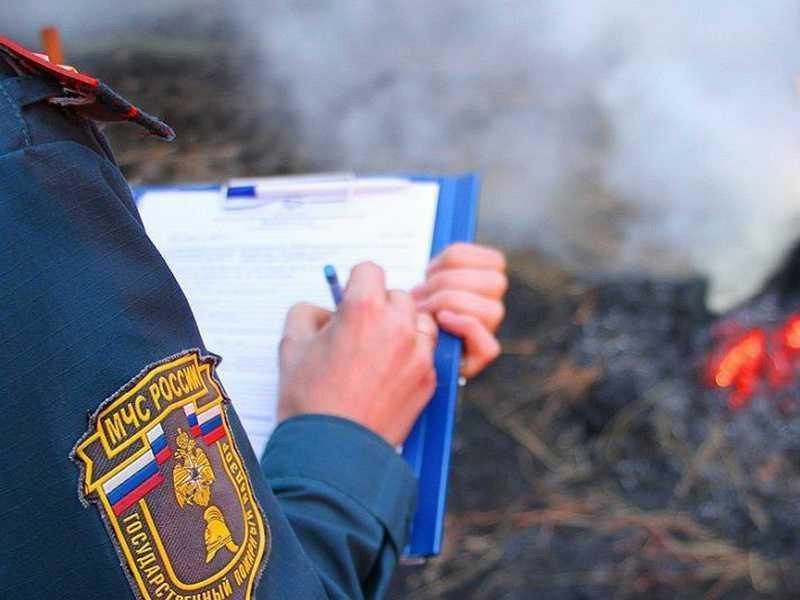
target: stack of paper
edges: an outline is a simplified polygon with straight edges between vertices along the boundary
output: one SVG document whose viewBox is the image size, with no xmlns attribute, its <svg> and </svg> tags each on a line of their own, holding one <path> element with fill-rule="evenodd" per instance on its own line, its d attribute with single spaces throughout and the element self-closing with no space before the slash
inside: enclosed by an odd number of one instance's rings
<svg viewBox="0 0 800 600">
<path fill-rule="evenodd" d="M 208 350 L 224 357 L 218 371 L 259 457 L 275 424 L 278 384 L 277 351 L 286 312 L 295 302 L 309 302 L 334 309 L 323 271 L 324 264 L 335 265 L 344 283 L 350 268 L 361 261 L 372 260 L 385 269 L 389 288 L 408 289 L 423 281 L 431 250 L 439 192 L 438 183 L 381 178 L 316 180 L 278 178 L 235 182 L 258 186 L 259 195 L 251 199 L 228 199 L 224 188 L 204 190 L 149 190 L 138 200 L 147 232 L 164 257 L 188 299 Z"/>
</svg>

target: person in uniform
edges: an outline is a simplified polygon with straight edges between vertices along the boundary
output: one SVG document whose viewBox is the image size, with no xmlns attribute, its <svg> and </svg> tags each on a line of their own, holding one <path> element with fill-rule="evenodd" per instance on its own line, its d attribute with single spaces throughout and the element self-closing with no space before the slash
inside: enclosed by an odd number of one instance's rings
<svg viewBox="0 0 800 600">
<path fill-rule="evenodd" d="M 409 293 L 386 289 L 383 271 L 371 262 L 355 266 L 336 314 L 304 303 L 290 309 L 280 353 L 279 422 L 262 457 L 255 456 L 215 369 L 218 358 L 205 348 L 187 301 L 163 260 L 147 236 L 128 187 L 93 119 L 132 120 L 167 138 L 171 131 L 92 78 L 49 65 L 6 39 L 0 61 L 0 394 L 2 400 L 0 484 L 0 598 L 105 600 L 130 597 L 180 600 L 247 599 L 381 598 L 406 541 L 415 499 L 415 479 L 395 448 L 403 440 L 435 387 L 432 355 L 439 326 L 465 339 L 464 376 L 474 376 L 500 353 L 494 333 L 503 316 L 505 258 L 497 250 L 469 244 L 453 245 L 431 263 L 426 283 Z"/>
</svg>

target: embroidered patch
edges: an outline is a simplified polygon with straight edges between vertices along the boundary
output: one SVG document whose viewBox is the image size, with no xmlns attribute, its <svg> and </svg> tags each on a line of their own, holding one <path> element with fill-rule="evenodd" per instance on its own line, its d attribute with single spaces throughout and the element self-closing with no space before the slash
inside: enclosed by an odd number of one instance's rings
<svg viewBox="0 0 800 600">
<path fill-rule="evenodd" d="M 226 409 L 228 402 L 213 371 L 219 359 L 191 350 L 149 366 L 99 407 L 91 418 L 89 431 L 77 442 L 71 457 L 80 467 L 79 493 L 83 504 L 97 503 L 138 599 L 171 598 L 175 600 L 228 599 L 250 599 L 270 549 L 269 527 L 253 494 L 250 479 L 229 427 Z"/>
</svg>

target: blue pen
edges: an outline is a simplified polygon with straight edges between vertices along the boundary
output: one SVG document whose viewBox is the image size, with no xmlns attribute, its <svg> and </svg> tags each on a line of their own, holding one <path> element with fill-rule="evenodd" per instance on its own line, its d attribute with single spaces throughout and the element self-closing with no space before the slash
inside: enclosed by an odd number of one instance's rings
<svg viewBox="0 0 800 600">
<path fill-rule="evenodd" d="M 324 270 L 325 277 L 329 285 L 331 293 L 334 303 L 337 307 L 341 303 L 343 294 L 341 286 L 339 282 L 336 270 L 332 265 L 325 265 Z"/>
</svg>

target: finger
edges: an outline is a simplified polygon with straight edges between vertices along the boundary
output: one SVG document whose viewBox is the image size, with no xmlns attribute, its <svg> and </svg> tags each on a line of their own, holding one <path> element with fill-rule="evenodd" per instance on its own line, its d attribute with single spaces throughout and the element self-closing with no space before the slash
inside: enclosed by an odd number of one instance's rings
<svg viewBox="0 0 800 600">
<path fill-rule="evenodd" d="M 462 363 L 461 374 L 469 379 L 482 371 L 485 367 L 499 356 L 501 349 L 500 343 L 492 333 L 476 318 L 470 315 L 460 315 L 450 311 L 444 310 L 436 314 L 437 319 L 442 328 L 454 335 L 462 338 L 465 346 L 465 355 Z"/>
<path fill-rule="evenodd" d="M 385 304 L 387 295 L 384 269 L 372 262 L 362 262 L 355 266 L 352 270 L 343 295 L 343 302 L 348 304 L 357 303 L 376 303 L 380 305 Z"/>
<path fill-rule="evenodd" d="M 318 306 L 307 303 L 298 303 L 291 307 L 288 312 L 285 320 L 283 334 L 283 338 L 300 339 L 312 336 L 316 333 L 329 321 L 333 314 L 332 312 Z"/>
<path fill-rule="evenodd" d="M 506 271 L 507 262 L 504 254 L 497 249 L 476 244 L 459 242 L 449 246 L 440 254 L 432 260 L 427 269 L 429 275 L 441 269 L 450 268 L 464 268 L 485 269 L 501 271 Z"/>
<path fill-rule="evenodd" d="M 390 290 L 387 294 L 388 303 L 403 316 L 403 318 L 413 323 L 417 312 L 416 304 L 413 298 L 409 293 L 399 290 Z"/>
<path fill-rule="evenodd" d="M 436 322 L 430 314 L 423 312 L 416 313 L 416 329 L 418 333 L 419 343 L 423 345 L 426 352 L 434 353 L 438 337 L 438 327 Z"/>
<path fill-rule="evenodd" d="M 445 290 L 435 292 L 416 304 L 419 310 L 435 314 L 442 310 L 447 310 L 461 314 L 475 316 L 489 331 L 495 331 L 504 317 L 505 309 L 502 302 L 472 293 L 459 290 Z"/>
<path fill-rule="evenodd" d="M 421 406 L 430 399 L 436 385 L 436 376 L 434 364 L 434 358 L 438 334 L 438 327 L 432 316 L 427 313 L 418 313 L 416 318 L 417 342 L 414 354 L 414 363 L 421 368 L 418 372 L 421 376 L 420 383 L 420 396 Z"/>
<path fill-rule="evenodd" d="M 449 289 L 466 291 L 496 299 L 502 298 L 508 289 L 508 280 L 506 274 L 500 271 L 484 269 L 440 269 L 431 274 L 424 283 L 414 288 L 411 292 L 415 299 L 420 300 L 437 291 Z"/>
</svg>

